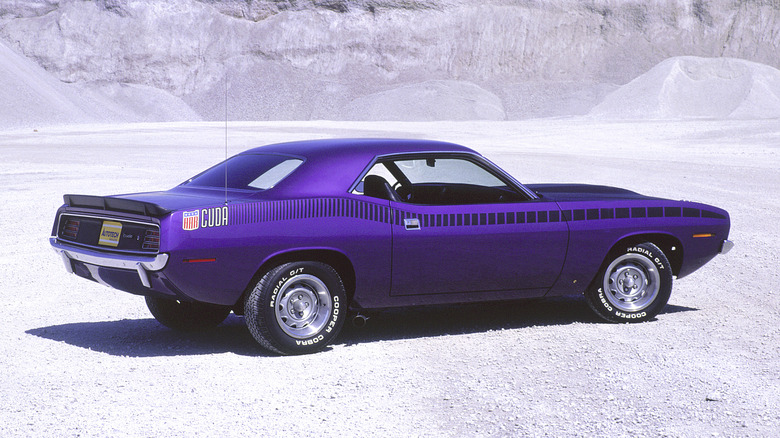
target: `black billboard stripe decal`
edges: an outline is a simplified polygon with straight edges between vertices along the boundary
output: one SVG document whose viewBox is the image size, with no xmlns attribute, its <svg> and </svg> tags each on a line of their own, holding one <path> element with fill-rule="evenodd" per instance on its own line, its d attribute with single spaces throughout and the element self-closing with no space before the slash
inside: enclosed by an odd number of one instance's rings
<svg viewBox="0 0 780 438">
<path fill-rule="evenodd" d="M 726 216 L 723 215 L 718 213 L 706 210 L 701 210 L 701 217 L 704 218 L 722 219 L 726 219 Z"/>
<path fill-rule="evenodd" d="M 665 207 L 664 211 L 665 213 L 665 217 L 681 217 L 682 215 L 682 211 L 681 207 Z"/>
<path fill-rule="evenodd" d="M 231 225 L 316 218 L 349 217 L 374 222 L 392 224 L 403 226 L 404 219 L 417 218 L 423 227 L 446 227 L 531 224 L 540 223 L 553 223 L 563 221 L 588 221 L 637 218 L 690 218 L 727 219 L 723 214 L 712 211 L 689 207 L 674 207 L 670 206 L 602 208 L 505 212 L 451 213 L 432 213 L 428 214 L 414 213 L 401 209 L 391 209 L 389 206 L 355 199 L 333 198 L 283 200 L 229 205 L 229 220 Z"/>
</svg>

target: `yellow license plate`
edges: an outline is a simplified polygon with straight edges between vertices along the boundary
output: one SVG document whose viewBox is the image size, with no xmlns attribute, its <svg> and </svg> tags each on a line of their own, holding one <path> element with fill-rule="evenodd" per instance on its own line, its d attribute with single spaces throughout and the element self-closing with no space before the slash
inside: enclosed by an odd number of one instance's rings
<svg viewBox="0 0 780 438">
<path fill-rule="evenodd" d="M 117 247 L 118 245 L 122 230 L 122 224 L 118 222 L 110 221 L 104 221 L 102 226 L 98 244 L 106 246 Z"/>
</svg>

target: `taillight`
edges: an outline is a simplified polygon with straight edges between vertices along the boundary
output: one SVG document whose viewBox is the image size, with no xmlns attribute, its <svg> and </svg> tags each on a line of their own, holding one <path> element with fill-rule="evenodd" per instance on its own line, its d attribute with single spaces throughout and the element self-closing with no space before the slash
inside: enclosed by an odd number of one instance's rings
<svg viewBox="0 0 780 438">
<path fill-rule="evenodd" d="M 63 237 L 75 240 L 77 237 L 80 224 L 80 221 L 74 220 L 69 218 L 64 225 L 61 233 Z"/>
<path fill-rule="evenodd" d="M 148 250 L 159 251 L 160 243 L 160 234 L 159 230 L 146 230 L 142 247 L 143 250 Z"/>
</svg>

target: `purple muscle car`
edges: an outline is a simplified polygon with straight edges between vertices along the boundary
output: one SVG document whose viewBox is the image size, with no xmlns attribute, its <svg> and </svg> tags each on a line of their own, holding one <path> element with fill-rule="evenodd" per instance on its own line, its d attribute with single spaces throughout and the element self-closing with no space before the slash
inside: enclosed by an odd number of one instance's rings
<svg viewBox="0 0 780 438">
<path fill-rule="evenodd" d="M 588 304 L 600 317 L 613 322 L 649 321 L 664 309 L 671 292 L 673 277 L 684 277 L 733 246 L 728 239 L 730 220 L 727 211 L 709 205 L 649 197 L 618 188 L 575 184 L 523 185 L 473 150 L 454 144 L 424 140 L 344 139 L 295 142 L 263 146 L 238 154 L 167 191 L 111 196 L 64 195 L 65 204 L 57 212 L 50 241 L 63 260 L 69 273 L 144 297 L 152 314 L 161 324 L 176 329 L 200 329 L 220 324 L 231 311 L 243 315 L 250 332 L 263 347 L 281 355 L 320 351 L 337 336 L 349 313 L 393 307 L 584 294 Z"/>
</svg>

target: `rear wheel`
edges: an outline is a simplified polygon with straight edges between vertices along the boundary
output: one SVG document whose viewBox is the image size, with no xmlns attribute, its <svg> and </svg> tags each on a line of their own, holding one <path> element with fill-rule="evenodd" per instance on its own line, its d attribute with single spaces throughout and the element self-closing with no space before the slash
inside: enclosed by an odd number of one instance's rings
<svg viewBox="0 0 780 438">
<path fill-rule="evenodd" d="M 304 354 L 322 350 L 337 336 L 343 325 L 346 315 L 346 292 L 340 277 L 332 267 L 324 263 L 304 261 L 283 264 L 267 272 L 258 282 L 245 300 L 245 321 L 249 330 L 253 336 L 264 348 L 279 354 Z"/>
<path fill-rule="evenodd" d="M 585 293 L 586 299 L 591 308 L 601 317 L 612 322 L 639 322 L 653 319 L 666 305 L 671 293 L 673 277 L 670 263 L 662 251 L 654 244 L 647 242 L 630 246 L 621 251 L 613 254 L 604 269 L 600 271 L 594 283 Z"/>
<path fill-rule="evenodd" d="M 169 299 L 147 296 L 146 301 L 147 307 L 158 322 L 165 326 L 175 330 L 190 331 L 205 329 L 215 327 L 224 321 L 230 313 L 230 308 L 228 307 L 196 302 L 183 302 Z"/>
</svg>

